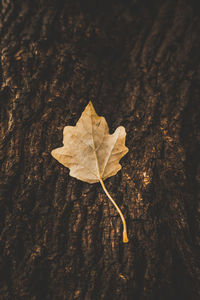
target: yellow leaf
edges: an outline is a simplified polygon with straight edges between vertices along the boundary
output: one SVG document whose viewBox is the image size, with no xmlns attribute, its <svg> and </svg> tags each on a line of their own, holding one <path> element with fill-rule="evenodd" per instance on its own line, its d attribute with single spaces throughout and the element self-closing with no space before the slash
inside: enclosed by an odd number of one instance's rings
<svg viewBox="0 0 200 300">
<path fill-rule="evenodd" d="M 70 175 L 80 180 L 90 183 L 100 182 L 105 192 L 118 211 L 123 222 L 124 230 L 123 238 L 124 242 L 128 241 L 126 230 L 126 224 L 123 216 L 119 208 L 106 189 L 103 181 L 108 178 L 116 174 L 121 168 L 119 161 L 128 151 L 128 149 L 125 145 L 125 139 L 126 135 L 125 128 L 122 126 L 118 127 L 113 134 L 109 134 L 109 129 L 106 121 L 104 117 L 99 117 L 95 111 L 91 101 L 86 107 L 76 125 L 77 126 L 65 126 L 63 133 L 63 147 L 57 148 L 51 152 L 52 156 L 62 164 L 70 169 Z"/>
</svg>

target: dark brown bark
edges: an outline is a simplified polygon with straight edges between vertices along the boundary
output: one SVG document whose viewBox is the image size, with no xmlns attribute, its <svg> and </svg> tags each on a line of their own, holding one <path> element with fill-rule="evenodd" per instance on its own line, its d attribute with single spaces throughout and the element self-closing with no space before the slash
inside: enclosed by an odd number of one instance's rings
<svg viewBox="0 0 200 300">
<path fill-rule="evenodd" d="M 54 1 L 8 1 L 2 1 L 0 9 L 0 46 L 1 50 L 0 81 L 1 126 L 0 241 L 0 300 L 30 299 L 72 300 L 77 299 L 143 300 L 200 299 L 200 224 L 199 217 L 200 145 L 199 117 L 200 81 L 200 22 L 196 2 L 183 0 L 177 1 Z M 103 192 L 99 183 L 90 185 L 70 177 L 68 170 L 49 155 L 51 150 L 62 145 L 62 130 L 65 125 L 75 125 L 88 100 L 92 100 L 98 114 L 105 116 L 112 132 L 119 125 L 125 126 L 127 133 L 127 144 L 129 152 L 122 160 L 123 169 L 118 174 L 104 182 L 124 213 L 128 228 L 129 244 L 122 244 L 122 225 L 118 214 Z"/>
</svg>

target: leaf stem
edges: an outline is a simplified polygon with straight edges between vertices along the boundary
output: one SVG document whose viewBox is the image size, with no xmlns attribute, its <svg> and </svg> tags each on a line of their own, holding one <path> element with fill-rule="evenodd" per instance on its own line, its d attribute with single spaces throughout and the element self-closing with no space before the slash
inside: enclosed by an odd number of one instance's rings
<svg viewBox="0 0 200 300">
<path fill-rule="evenodd" d="M 126 243 L 128 242 L 127 231 L 126 222 L 124 217 L 120 209 L 117 205 L 116 203 L 107 190 L 102 179 L 100 178 L 99 180 L 101 184 L 103 189 L 106 194 L 117 210 L 121 218 L 123 225 L 123 242 Z"/>
</svg>

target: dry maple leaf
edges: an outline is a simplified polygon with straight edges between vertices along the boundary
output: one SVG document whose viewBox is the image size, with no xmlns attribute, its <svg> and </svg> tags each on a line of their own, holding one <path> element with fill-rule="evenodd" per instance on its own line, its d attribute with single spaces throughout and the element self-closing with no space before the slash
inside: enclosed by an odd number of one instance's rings
<svg viewBox="0 0 200 300">
<path fill-rule="evenodd" d="M 51 152 L 52 156 L 62 164 L 70 169 L 70 175 L 80 180 L 90 183 L 100 182 L 106 194 L 116 208 L 123 222 L 123 242 L 128 242 L 126 223 L 123 214 L 108 192 L 103 181 L 107 178 L 116 174 L 121 168 L 119 161 L 128 151 L 128 149 L 125 145 L 125 138 L 126 134 L 125 129 L 123 126 L 118 127 L 113 134 L 109 134 L 109 129 L 106 121 L 104 117 L 99 117 L 95 111 L 91 101 L 86 107 L 76 125 L 77 126 L 65 126 L 63 132 L 63 147 L 57 148 Z"/>
</svg>

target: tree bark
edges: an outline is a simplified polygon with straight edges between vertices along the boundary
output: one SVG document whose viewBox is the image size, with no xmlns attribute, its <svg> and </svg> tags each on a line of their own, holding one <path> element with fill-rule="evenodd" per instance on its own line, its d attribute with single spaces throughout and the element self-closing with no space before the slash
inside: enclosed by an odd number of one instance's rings
<svg viewBox="0 0 200 300">
<path fill-rule="evenodd" d="M 200 160 L 200 128 L 199 124 L 200 74 L 200 21 L 196 2 L 183 0 L 153 1 L 138 0 L 114 1 L 6 1 L 0 3 L 0 45 L 1 57 L 0 74 L 1 158 L 0 207 L 0 300 L 34 300 L 38 299 L 65 300 L 81 299 L 86 300 L 157 300 L 200 299 L 200 206 L 199 202 Z M 117 175 L 105 181 L 105 185 L 123 212 L 127 223 L 129 243 L 122 243 L 122 225 L 119 215 L 102 190 L 100 184 L 87 184 L 69 176 L 69 170 L 57 162 L 50 154 L 52 149 L 62 146 L 62 133 L 64 125 L 75 125 L 89 100 L 92 100 L 97 113 L 105 117 L 112 132 L 121 124 L 126 128 L 128 153 L 121 161 L 122 169 Z"/>
</svg>

